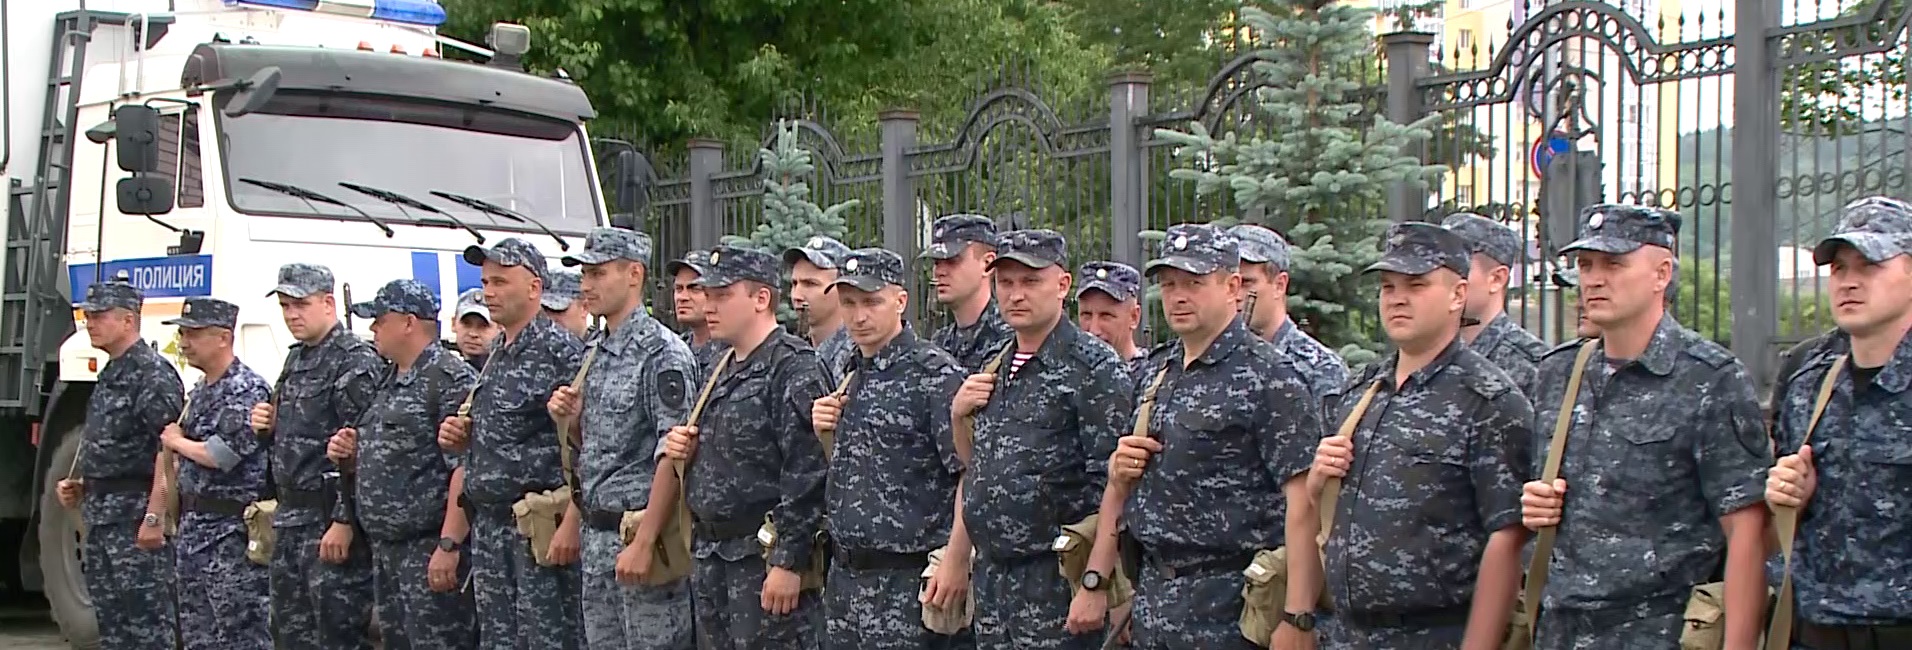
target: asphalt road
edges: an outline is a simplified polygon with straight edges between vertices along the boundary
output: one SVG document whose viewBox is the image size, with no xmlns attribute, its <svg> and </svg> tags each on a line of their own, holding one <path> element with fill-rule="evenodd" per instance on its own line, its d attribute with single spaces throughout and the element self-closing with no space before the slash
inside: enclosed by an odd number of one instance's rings
<svg viewBox="0 0 1912 650">
<path fill-rule="evenodd" d="M 50 619 L 43 606 L 37 609 L 13 607 L 0 609 L 0 647 L 9 650 L 67 650 L 68 646 L 60 635 L 58 629 Z"/>
</svg>

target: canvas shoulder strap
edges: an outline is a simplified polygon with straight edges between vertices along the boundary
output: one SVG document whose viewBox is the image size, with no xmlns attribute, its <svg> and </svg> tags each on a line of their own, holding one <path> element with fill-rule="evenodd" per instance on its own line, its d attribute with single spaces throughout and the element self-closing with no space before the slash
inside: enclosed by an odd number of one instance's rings
<svg viewBox="0 0 1912 650">
<path fill-rule="evenodd" d="M 818 430 L 817 434 L 825 455 L 826 465 L 833 452 L 834 434 L 834 428 Z M 856 374 L 855 369 L 846 369 L 845 375 L 831 395 L 841 400 L 847 396 L 848 390 Z"/>
<path fill-rule="evenodd" d="M 685 426 L 696 426 L 702 412 L 706 406 L 711 395 L 734 354 L 734 350 L 726 350 L 712 370 L 694 405 L 685 422 Z M 681 482 L 684 476 L 685 463 L 681 461 L 674 461 L 672 465 L 674 473 L 680 482 L 679 499 L 683 499 L 686 491 L 681 487 Z"/>
<path fill-rule="evenodd" d="M 561 469 L 565 481 L 575 495 L 578 490 L 574 464 L 575 449 L 573 445 L 573 430 L 561 423 L 556 428 L 560 453 Z M 582 402 L 582 393 L 587 375 L 600 348 L 598 343 L 592 343 L 587 350 L 580 366 L 570 385 L 579 391 L 580 402 Z"/>
<path fill-rule="evenodd" d="M 1558 478 L 1568 435 L 1571 428 L 1572 412 L 1576 406 L 1586 366 L 1599 342 L 1598 338 L 1585 341 L 1576 355 L 1556 420 L 1548 452 L 1540 480 L 1550 484 Z M 1539 531 L 1527 573 L 1523 599 L 1529 612 L 1538 612 L 1540 598 L 1544 591 L 1551 554 L 1556 541 L 1557 527 L 1550 526 Z M 1530 633 L 1538 626 L 1530 626 Z"/>
<path fill-rule="evenodd" d="M 973 449 L 975 426 L 975 413 L 957 419 L 951 423 L 953 442 L 960 458 L 966 465 Z M 981 369 L 980 374 L 995 375 L 1016 348 L 1016 344 L 1012 341 L 995 357 Z"/>
<path fill-rule="evenodd" d="M 1152 416 L 1152 408 L 1156 400 L 1157 394 L 1169 371 L 1170 365 L 1165 363 L 1163 368 L 1156 375 L 1151 383 L 1144 392 L 1139 402 L 1134 424 L 1132 430 L 1134 436 L 1149 437 L 1149 423 Z"/>
<path fill-rule="evenodd" d="M 1342 478 L 1329 478 L 1324 484 L 1321 493 L 1317 496 L 1318 514 L 1320 521 L 1320 529 L 1317 539 L 1324 543 L 1333 527 L 1338 506 L 1338 499 L 1343 483 Z M 1339 427 L 1337 436 L 1351 438 L 1370 406 L 1382 383 L 1380 379 L 1373 380 Z"/>
<path fill-rule="evenodd" d="M 1766 646 L 1769 650 L 1784 650 L 1790 646 L 1794 609 L 1794 596 L 1792 568 L 1799 513 L 1796 507 L 1772 505 L 1774 524 L 1778 534 L 1783 561 L 1782 580 L 1778 590 L 1776 607 L 1769 624 Z M 1839 377 L 1847 362 L 1845 354 L 1835 359 L 1820 386 L 1802 443 L 1809 443 L 1836 388 Z"/>
</svg>

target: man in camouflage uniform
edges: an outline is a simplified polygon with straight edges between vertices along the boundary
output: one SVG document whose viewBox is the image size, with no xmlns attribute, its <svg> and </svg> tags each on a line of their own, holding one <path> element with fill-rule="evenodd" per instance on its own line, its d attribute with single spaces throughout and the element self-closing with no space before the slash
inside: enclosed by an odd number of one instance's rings
<svg viewBox="0 0 1912 650">
<path fill-rule="evenodd" d="M 1724 557 L 1726 647 L 1745 648 L 1756 643 L 1767 597 L 1763 571 L 1767 514 L 1762 504 L 1763 482 L 1773 457 L 1753 388 L 1741 364 L 1722 347 L 1679 325 L 1667 312 L 1663 292 L 1670 280 L 1679 215 L 1657 208 L 1604 204 L 1583 211 L 1582 237 L 1561 251 L 1575 256 L 1587 319 L 1600 330 L 1599 348 L 1589 361 L 1574 409 L 1560 478 L 1551 484 L 1528 482 L 1522 498 L 1524 524 L 1533 530 L 1558 525 L 1558 537 L 1539 614 L 1537 647 L 1543 650 L 1674 647 L 1683 627 L 1683 613 L 1690 588 L 1709 579 Z M 1533 397 L 1536 468 L 1544 459 L 1577 350 L 1572 344 L 1551 350 L 1541 361 Z"/>
<path fill-rule="evenodd" d="M 775 256 L 754 250 L 722 245 L 711 252 L 699 282 L 707 291 L 706 316 L 713 337 L 727 343 L 729 358 L 716 382 L 697 427 L 677 426 L 670 430 L 665 453 L 688 464 L 685 486 L 689 509 L 695 519 L 692 588 L 698 645 L 702 650 L 816 648 L 820 618 L 816 592 L 801 589 L 800 573 L 812 570 L 812 553 L 823 523 L 825 468 L 821 444 L 811 429 L 810 408 L 827 391 L 824 371 L 807 343 L 783 330 L 775 320 L 780 280 Z M 758 536 L 767 517 L 777 530 L 773 540 Z"/>
<path fill-rule="evenodd" d="M 1020 230 L 1001 235 L 991 266 L 1013 340 L 983 357 L 1008 355 L 995 374 L 970 374 L 953 400 L 951 417 L 975 416 L 974 448 L 957 498 L 963 522 L 944 559 L 961 561 L 974 545 L 975 632 L 979 649 L 1049 649 L 1098 647 L 1098 636 L 1064 630 L 1072 595 L 1069 583 L 1060 574 L 1052 543 L 1063 526 L 1072 525 L 1097 511 L 1106 478 L 1107 461 L 1131 416 L 1132 386 L 1122 362 L 1108 346 L 1063 317 L 1063 305 L 1071 286 L 1064 238 L 1051 230 Z"/>
<path fill-rule="evenodd" d="M 327 450 L 334 461 L 357 461 L 355 492 L 358 518 L 372 545 L 378 626 L 386 649 L 451 650 L 472 647 L 476 641 L 471 594 L 462 588 L 470 566 L 461 552 L 469 530 L 464 512 L 456 506 L 462 473 L 455 458 L 442 452 L 435 443 L 438 423 L 455 413 L 475 383 L 476 373 L 453 354 L 435 345 L 440 304 L 431 290 L 413 279 L 389 281 L 372 300 L 349 306 L 355 316 L 372 320 L 371 329 L 378 352 L 392 363 L 381 373 L 372 406 L 358 426 L 337 432 Z"/>
<path fill-rule="evenodd" d="M 938 218 L 932 225 L 931 242 L 919 257 L 932 259 L 936 300 L 950 309 L 954 320 L 935 331 L 930 340 L 950 353 L 970 372 L 977 372 L 987 363 L 989 355 L 999 350 L 1013 338 L 1013 333 L 1005 322 L 993 297 L 990 269 L 995 258 L 996 226 L 988 217 L 972 214 L 955 214 Z"/>
<path fill-rule="evenodd" d="M 456 345 L 463 358 L 476 370 L 482 371 L 490 347 L 499 332 L 497 325 L 490 320 L 490 312 L 484 303 L 482 289 L 474 288 L 461 293 L 456 304 L 453 326 Z"/>
<path fill-rule="evenodd" d="M 1070 627 L 1086 631 L 1100 627 L 1100 612 L 1107 608 L 1107 584 L 1116 560 L 1116 532 L 1124 523 L 1145 550 L 1134 610 L 1135 646 L 1148 649 L 1215 649 L 1255 647 L 1239 631 L 1244 570 L 1258 551 L 1282 545 L 1283 486 L 1289 477 L 1305 470 L 1309 448 L 1319 436 L 1319 417 L 1306 383 L 1293 363 L 1253 333 L 1237 315 L 1239 240 L 1210 224 L 1184 224 L 1170 227 L 1160 257 L 1146 265 L 1146 272 L 1158 279 L 1169 324 L 1180 338 L 1153 351 L 1146 377 L 1137 379 L 1138 405 L 1155 385 L 1146 436 L 1125 435 L 1109 466 L 1110 477 L 1094 550 L 1071 612 Z"/>
<path fill-rule="evenodd" d="M 582 386 L 560 388 L 549 405 L 554 416 L 577 432 L 581 421 L 583 444 L 577 467 L 584 521 L 582 595 L 585 644 L 593 650 L 689 650 L 693 645 L 691 603 L 688 579 L 657 587 L 640 584 L 652 564 L 654 546 L 678 499 L 679 487 L 671 471 L 658 472 L 659 441 L 670 427 L 685 423 L 701 372 L 687 345 L 644 310 L 643 293 L 653 243 L 647 235 L 622 228 L 600 227 L 592 231 L 583 250 L 561 260 L 566 266 L 582 266 L 583 294 L 593 314 L 602 317 L 607 327 L 588 343 L 595 352 Z M 619 534 L 624 512 L 648 512 L 630 545 L 623 544 Z"/>
<path fill-rule="evenodd" d="M 704 273 L 711 252 L 705 250 L 691 250 L 680 259 L 671 261 L 665 265 L 666 275 L 672 279 L 674 312 L 677 322 L 684 328 L 680 338 L 691 350 L 702 373 L 708 373 L 712 368 L 718 352 L 724 348 L 723 343 L 712 338 L 705 319 L 705 305 L 706 299 L 704 288 L 696 282 Z"/>
<path fill-rule="evenodd" d="M 581 644 L 578 559 L 582 516 L 573 502 L 546 551 L 554 566 L 539 566 L 514 519 L 513 504 L 527 495 L 565 486 L 555 422 L 545 408 L 555 389 L 573 380 L 582 359 L 583 342 L 541 313 L 539 303 L 547 264 L 537 249 L 521 238 L 505 238 L 491 248 L 470 247 L 463 253 L 467 262 L 482 267 L 487 305 L 503 332 L 490 351 L 487 366 L 472 397 L 469 417 L 449 417 L 440 424 L 439 443 L 448 451 L 464 454 L 462 496 L 470 519 L 473 580 L 483 649 L 578 649 Z"/>
<path fill-rule="evenodd" d="M 812 426 L 819 436 L 835 431 L 826 493 L 835 553 L 824 595 L 828 646 L 850 650 L 903 650 L 927 648 L 936 639 L 922 623 L 919 598 L 920 574 L 928 562 L 928 553 L 947 543 L 952 526 L 954 494 L 961 470 L 950 435 L 947 405 L 964 375 L 952 356 L 918 337 L 902 321 L 909 297 L 903 287 L 904 261 L 893 252 L 868 247 L 844 256 L 841 275 L 831 285 L 857 352 L 846 369 L 856 374 L 845 396 L 825 395 L 812 404 Z"/>
<path fill-rule="evenodd" d="M 825 295 L 839 274 L 840 261 L 850 253 L 850 249 L 834 238 L 815 235 L 802 246 L 790 248 L 783 252 L 783 263 L 791 278 L 791 306 L 807 316 L 806 333 L 829 377 L 832 387 L 841 378 L 843 366 L 855 352 L 855 346 L 844 327 L 837 299 Z"/>
<path fill-rule="evenodd" d="M 80 480 L 61 480 L 57 491 L 63 506 L 80 508 L 85 531 L 81 566 L 97 619 L 101 648 L 138 650 L 174 648 L 173 554 L 164 551 L 162 514 L 165 506 L 157 481 L 160 432 L 180 415 L 183 391 L 177 369 L 140 337 L 141 291 L 121 278 L 91 284 L 78 308 L 85 313 L 85 327 L 92 345 L 110 356 L 88 398 L 83 438 L 77 451 Z"/>
<path fill-rule="evenodd" d="M 1466 241 L 1471 252 L 1470 270 L 1467 274 L 1468 287 L 1466 316 L 1473 321 L 1462 329 L 1462 337 L 1474 349 L 1513 378 L 1523 391 L 1531 390 L 1537 363 L 1549 346 L 1524 329 L 1505 313 L 1506 292 L 1513 268 L 1524 256 L 1524 244 L 1518 234 L 1506 225 L 1472 213 L 1461 212 L 1448 216 L 1442 225 Z"/>
<path fill-rule="evenodd" d="M 1912 401 L 1905 398 L 1912 376 L 1912 251 L 1912 205 L 1896 199 L 1872 196 L 1846 205 L 1836 234 L 1821 241 L 1813 252 L 1816 264 L 1831 264 L 1832 316 L 1849 341 L 1849 354 L 1821 354 L 1809 360 L 1784 386 L 1775 424 L 1775 442 L 1783 456 L 1769 473 L 1765 495 L 1772 504 L 1801 508 L 1793 562 L 1797 618 L 1792 637 L 1794 648 L 1912 648 L 1912 585 L 1905 580 L 1912 567 L 1912 539 L 1902 533 L 1912 521 L 1912 447 L 1905 436 L 1912 427 Z M 1815 402 L 1828 372 L 1837 374 L 1832 395 L 1807 445 Z"/>
<path fill-rule="evenodd" d="M 1078 320 L 1080 328 L 1109 344 L 1123 360 L 1131 378 L 1139 377 L 1147 361 L 1147 354 L 1135 344 L 1135 331 L 1141 319 L 1141 275 L 1134 267 L 1114 261 L 1092 261 L 1082 265 L 1076 278 L 1077 286 L 1075 294 L 1078 305 Z"/>
<path fill-rule="evenodd" d="M 1380 318 L 1395 352 L 1370 365 L 1352 384 L 1335 421 L 1337 434 L 1321 440 L 1303 491 L 1291 500 L 1288 597 L 1275 645 L 1303 644 L 1314 625 L 1313 601 L 1323 584 L 1318 557 L 1325 555 L 1327 589 L 1336 610 L 1321 626 L 1322 648 L 1452 649 L 1499 646 L 1521 582 L 1521 549 L 1527 533 L 1520 525 L 1520 486 L 1532 478 L 1532 408 L 1512 378 L 1459 338 L 1471 285 L 1468 242 L 1455 232 L 1430 223 L 1403 223 L 1392 227 L 1384 256 L 1365 271 L 1381 273 Z M 1316 544 L 1320 521 L 1314 498 L 1329 478 L 1342 478 L 1335 522 L 1324 549 Z M 1361 418 L 1350 438 L 1338 434 L 1338 426 L 1352 416 Z M 1357 416 L 1355 394 L 1374 394 L 1365 412 Z"/>
<path fill-rule="evenodd" d="M 540 302 L 546 316 L 583 341 L 593 330 L 590 320 L 590 314 L 582 303 L 577 300 L 581 291 L 581 277 L 578 271 L 565 268 L 548 268 L 546 272 L 552 283 L 541 296 Z"/>
<path fill-rule="evenodd" d="M 370 403 L 383 365 L 372 346 L 348 331 L 338 317 L 332 272 L 324 266 L 295 263 L 280 268 L 277 286 L 266 295 L 278 298 L 287 328 L 297 340 L 286 357 L 272 400 L 255 405 L 250 416 L 255 430 L 268 432 L 272 439 L 270 467 L 279 505 L 272 525 L 277 533 L 271 565 L 272 619 L 278 645 L 284 649 L 369 650 L 373 587 L 369 545 L 356 531 L 353 513 L 337 485 L 338 473 L 324 455 L 327 442 L 336 431 L 362 417 Z"/>
<path fill-rule="evenodd" d="M 1230 228 L 1228 232 L 1240 240 L 1241 273 L 1244 295 L 1253 292 L 1256 296 L 1254 311 L 1248 318 L 1248 327 L 1271 342 L 1277 350 L 1292 359 L 1309 385 L 1311 395 L 1322 405 L 1324 418 L 1338 400 L 1347 381 L 1349 370 L 1340 355 L 1300 329 L 1288 315 L 1287 301 L 1292 256 L 1289 244 L 1277 232 L 1258 225 L 1242 224 Z"/>
</svg>

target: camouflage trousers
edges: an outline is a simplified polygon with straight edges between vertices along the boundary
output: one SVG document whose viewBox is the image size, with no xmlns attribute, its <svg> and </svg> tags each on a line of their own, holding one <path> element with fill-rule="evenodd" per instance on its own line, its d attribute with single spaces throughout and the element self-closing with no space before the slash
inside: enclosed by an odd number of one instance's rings
<svg viewBox="0 0 1912 650">
<path fill-rule="evenodd" d="M 1101 634 L 1071 635 L 1064 629 L 1073 594 L 1068 584 L 1060 574 L 1057 556 L 1046 552 L 1020 558 L 994 559 L 979 555 L 974 562 L 972 576 L 975 611 L 974 627 L 977 647 L 982 650 L 1045 650 L 1098 649 L 1103 638 Z"/>
<path fill-rule="evenodd" d="M 1252 649 L 1256 647 L 1241 635 L 1238 622 L 1243 604 L 1241 591 L 1244 579 L 1239 569 L 1222 569 L 1166 578 L 1151 565 L 1144 565 L 1140 570 L 1132 616 L 1133 647 L 1146 650 L 1193 650 Z"/>
<path fill-rule="evenodd" d="M 745 554 L 741 559 L 729 560 L 719 556 L 694 558 L 691 586 L 698 649 L 703 650 L 807 650 L 817 648 L 821 614 L 818 594 L 814 591 L 801 591 L 796 609 L 783 616 L 771 615 L 762 608 L 761 596 L 768 569 L 762 558 L 754 554 Z M 744 540 L 754 545 L 755 539 Z"/>
<path fill-rule="evenodd" d="M 839 561 L 830 567 L 822 599 L 827 622 L 823 646 L 835 650 L 917 650 L 938 647 L 938 637 L 923 626 L 919 592 L 922 584 L 921 569 L 881 569 L 865 571 L 852 570 Z"/>
<path fill-rule="evenodd" d="M 435 537 L 393 541 L 375 540 L 371 542 L 374 567 L 375 610 L 384 650 L 462 650 L 476 645 L 476 631 L 471 593 L 465 588 L 470 565 L 469 556 L 461 553 L 456 587 L 450 592 L 431 591 L 428 578 L 429 562 L 438 548 Z"/>
<path fill-rule="evenodd" d="M 1324 615 L 1317 621 L 1318 650 L 1459 650 L 1463 645 L 1465 634 L 1465 623 L 1439 626 L 1374 627 L 1368 628 L 1355 627 L 1344 620 L 1330 615 Z"/>
<path fill-rule="evenodd" d="M 94 607 L 102 648 L 134 650 L 170 650 L 175 647 L 174 570 L 171 549 L 148 551 L 136 547 L 138 521 L 90 525 L 85 536 L 81 570 Z"/>
<path fill-rule="evenodd" d="M 322 522 L 275 527 L 276 539 L 270 566 L 271 616 L 278 646 L 282 650 L 371 650 L 370 621 L 373 594 L 372 573 L 369 546 L 362 531 L 355 531 L 347 560 L 344 564 L 330 564 L 319 559 L 319 547 L 323 536 L 332 523 Z"/>
<path fill-rule="evenodd" d="M 1686 592 L 1682 591 L 1679 599 L 1661 598 L 1632 605 L 1598 610 L 1583 610 L 1543 609 L 1537 624 L 1536 650 L 1662 650 L 1679 647 L 1679 638 L 1684 628 L 1684 609 Z"/>
<path fill-rule="evenodd" d="M 508 505 L 472 504 L 471 515 L 471 566 L 479 624 L 479 647 L 488 650 L 578 650 L 582 647 L 579 570 L 577 566 L 540 567 L 532 556 L 528 540 L 520 534 Z"/>
<path fill-rule="evenodd" d="M 175 544 L 179 581 L 178 600 L 181 639 L 185 650 L 270 650 L 273 646 L 268 618 L 270 609 L 269 574 L 266 567 L 251 562 L 246 556 L 248 541 L 242 520 L 237 517 L 200 512 L 183 514 Z"/>
<path fill-rule="evenodd" d="M 586 645 L 591 650 L 688 650 L 694 646 L 691 597 L 688 578 L 664 587 L 628 586 L 617 583 L 615 572 L 617 557 L 624 547 L 617 532 L 587 528 L 582 531 L 583 597 L 582 614 Z"/>
</svg>

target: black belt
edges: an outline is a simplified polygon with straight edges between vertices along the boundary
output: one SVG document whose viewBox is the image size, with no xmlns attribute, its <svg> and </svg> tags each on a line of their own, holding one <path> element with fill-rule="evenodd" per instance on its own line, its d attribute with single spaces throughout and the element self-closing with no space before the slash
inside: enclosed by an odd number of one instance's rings
<svg viewBox="0 0 1912 650">
<path fill-rule="evenodd" d="M 583 524 L 590 529 L 602 532 L 619 532 L 621 528 L 624 512 L 613 512 L 588 510 L 583 512 Z"/>
<path fill-rule="evenodd" d="M 334 493 L 331 489 L 309 490 L 302 490 L 287 488 L 279 488 L 276 497 L 280 508 L 295 508 L 328 509 L 333 505 Z"/>
<path fill-rule="evenodd" d="M 762 515 L 741 517 L 723 521 L 695 520 L 693 530 L 696 537 L 711 541 L 725 541 L 756 536 L 765 520 Z"/>
<path fill-rule="evenodd" d="M 920 571 L 928 565 L 928 552 L 899 553 L 876 550 L 848 549 L 838 547 L 834 555 L 835 562 L 853 571 L 874 571 L 897 570 Z"/>
<path fill-rule="evenodd" d="M 1353 611 L 1337 613 L 1336 616 L 1346 621 L 1350 626 L 1358 628 L 1425 628 L 1463 625 L 1467 622 L 1470 612 L 1470 607 L 1466 605 L 1458 605 L 1453 607 L 1405 612 L 1363 612 Z"/>
<path fill-rule="evenodd" d="M 101 494 L 110 493 L 150 493 L 153 481 L 152 476 L 135 476 L 131 477 L 90 478 L 84 480 L 85 490 Z"/>
<path fill-rule="evenodd" d="M 1874 626 L 1838 626 L 1820 625 L 1799 621 L 1795 625 L 1794 643 L 1816 650 L 1880 650 L 1912 648 L 1912 625 Z"/>
<path fill-rule="evenodd" d="M 182 495 L 180 500 L 182 512 L 198 512 L 235 517 L 242 517 L 249 504 L 241 501 L 192 495 Z"/>
<path fill-rule="evenodd" d="M 1179 552 L 1164 554 L 1144 550 L 1144 561 L 1165 579 L 1171 579 L 1225 571 L 1239 572 L 1245 570 L 1254 560 L 1257 551 L 1240 551 L 1217 557 L 1208 554 Z"/>
</svg>

